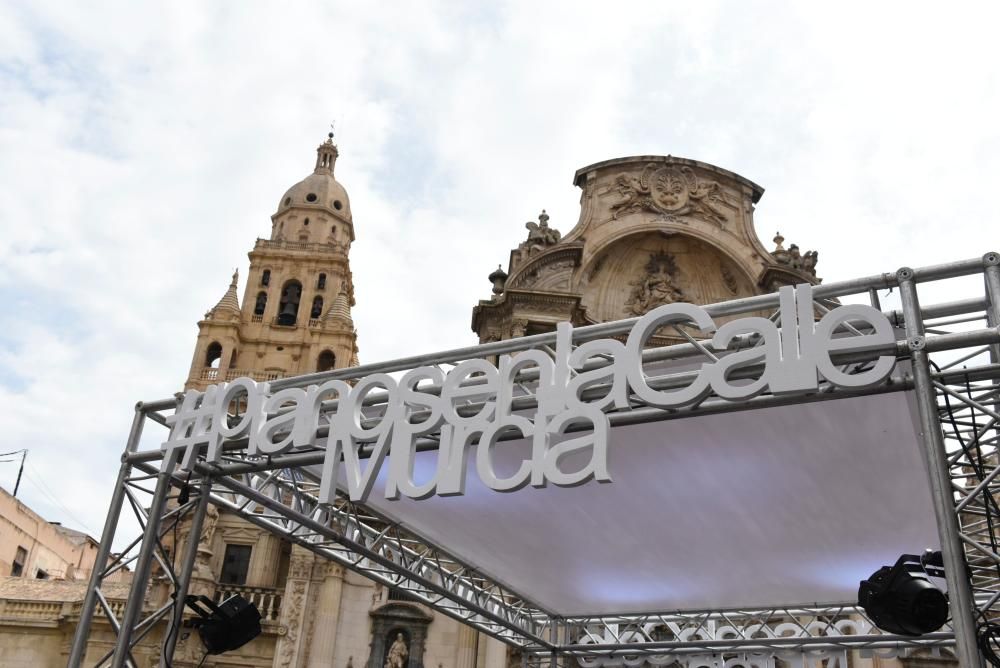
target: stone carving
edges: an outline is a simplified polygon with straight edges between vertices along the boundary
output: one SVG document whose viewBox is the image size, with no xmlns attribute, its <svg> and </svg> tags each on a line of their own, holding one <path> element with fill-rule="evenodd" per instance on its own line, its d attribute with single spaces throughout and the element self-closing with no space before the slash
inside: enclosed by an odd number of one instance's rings
<svg viewBox="0 0 1000 668">
<path fill-rule="evenodd" d="M 405 668 L 409 652 L 404 637 L 402 633 L 397 633 L 396 638 L 389 649 L 385 663 L 383 668 Z"/>
<path fill-rule="evenodd" d="M 528 238 L 517 247 L 516 251 L 515 264 L 527 258 L 532 254 L 542 250 L 559 242 L 562 234 L 557 230 L 548 226 L 549 217 L 544 209 L 538 218 L 538 223 L 531 221 L 524 224 L 529 231 Z"/>
<path fill-rule="evenodd" d="M 309 579 L 312 573 L 313 563 L 312 555 L 308 553 L 304 555 L 294 554 L 290 560 L 287 578 L 291 579 Z"/>
<path fill-rule="evenodd" d="M 624 199 L 611 205 L 614 219 L 625 213 L 647 210 L 660 214 L 675 222 L 680 222 L 677 216 L 695 215 L 700 216 L 722 227 L 726 226 L 728 219 L 724 207 L 730 205 L 728 198 L 717 182 L 699 179 L 691 167 L 651 163 L 646 166 L 638 177 L 624 174 L 617 177 L 612 185 L 606 192 L 616 191 Z"/>
<path fill-rule="evenodd" d="M 203 549 L 211 555 L 211 545 L 219 518 L 219 512 L 214 504 L 209 503 L 207 506 L 201 532 L 199 539 L 199 549 Z"/>
<path fill-rule="evenodd" d="M 391 602 L 370 612 L 372 619 L 370 654 L 365 668 L 423 668 L 423 658 L 427 636 L 427 628 L 433 618 L 412 603 Z"/>
<path fill-rule="evenodd" d="M 529 322 L 525 319 L 514 319 L 511 324 L 511 336 L 515 338 L 524 336 Z"/>
<path fill-rule="evenodd" d="M 594 278 L 600 271 L 603 267 L 605 263 L 607 258 L 606 254 L 599 257 L 594 264 L 587 276 L 587 282 L 592 281 Z"/>
<path fill-rule="evenodd" d="M 650 260 L 645 266 L 645 275 L 631 282 L 632 288 L 629 298 L 625 303 L 626 313 L 635 316 L 641 315 L 658 306 L 675 302 L 686 302 L 691 301 L 677 285 L 678 270 L 673 256 L 661 251 L 650 255 Z"/>
<path fill-rule="evenodd" d="M 276 652 L 278 656 L 275 665 L 281 668 L 288 668 L 293 666 L 298 654 L 298 642 L 301 631 L 307 586 L 306 582 L 302 580 L 295 580 L 288 583 L 282 612 L 283 622 L 287 630 L 281 638 Z"/>
<path fill-rule="evenodd" d="M 729 292 L 734 295 L 738 294 L 738 284 L 736 279 L 732 272 L 725 263 L 720 263 L 720 272 L 722 279 L 724 285 Z"/>
<path fill-rule="evenodd" d="M 536 245 L 545 246 L 556 244 L 561 238 L 561 233 L 557 230 L 548 226 L 549 217 L 544 208 L 538 218 L 539 222 L 538 225 L 532 221 L 526 222 L 525 227 L 530 231 L 526 242 L 530 246 Z"/>
<path fill-rule="evenodd" d="M 566 259 L 556 260 L 540 266 L 537 265 L 532 267 L 527 271 L 518 276 L 512 287 L 522 288 L 534 286 L 539 282 L 561 272 L 570 271 L 576 266 L 575 258 Z"/>
<path fill-rule="evenodd" d="M 808 251 L 804 254 L 801 253 L 797 244 L 790 244 L 789 248 L 785 249 L 783 245 L 784 237 L 778 232 L 773 240 L 776 246 L 772 253 L 773 256 L 778 263 L 786 266 L 791 269 L 814 276 L 817 274 L 815 268 L 818 261 L 818 251 Z"/>
</svg>

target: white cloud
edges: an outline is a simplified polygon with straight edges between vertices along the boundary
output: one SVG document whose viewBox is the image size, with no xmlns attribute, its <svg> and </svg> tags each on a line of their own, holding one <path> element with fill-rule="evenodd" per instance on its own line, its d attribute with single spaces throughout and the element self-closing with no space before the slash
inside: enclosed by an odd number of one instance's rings
<svg viewBox="0 0 1000 668">
<path fill-rule="evenodd" d="M 353 252 L 362 360 L 373 361 L 473 343 L 470 308 L 491 293 L 486 276 L 526 234 L 522 224 L 546 208 L 563 233 L 576 223 L 579 193 L 570 183 L 577 167 L 621 155 L 669 153 L 711 162 L 742 174 L 767 188 L 756 215 L 765 244 L 779 228 L 789 240 L 821 251 L 820 272 L 828 281 L 976 255 L 997 246 L 991 197 L 998 168 L 999 59 L 992 33 L 998 11 L 988 4 L 961 11 L 920 4 L 632 3 L 507 3 L 460 10 L 451 4 L 237 6 L 29 3 L 0 9 L 0 294 L 17 307 L 0 314 L 0 428 L 13 446 L 29 446 L 34 466 L 94 532 L 99 530 L 134 400 L 167 397 L 184 382 L 196 333 L 195 321 L 222 296 L 233 267 L 246 268 L 246 253 L 269 229 L 269 217 L 283 190 L 310 172 L 313 149 L 336 117 L 341 154 L 337 175 L 350 191 L 358 239 Z M 48 516 L 61 519 L 65 513 L 29 484 L 21 496 Z M 0 481 L 10 487 L 14 470 L 0 469 Z"/>
</svg>

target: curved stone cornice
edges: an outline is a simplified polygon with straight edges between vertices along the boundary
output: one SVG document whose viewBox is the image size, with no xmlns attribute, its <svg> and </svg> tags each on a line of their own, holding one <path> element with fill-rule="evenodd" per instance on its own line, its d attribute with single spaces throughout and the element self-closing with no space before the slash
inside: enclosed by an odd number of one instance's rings
<svg viewBox="0 0 1000 668">
<path fill-rule="evenodd" d="M 391 601 L 369 612 L 369 615 L 373 617 L 387 617 L 400 620 L 406 620 L 418 623 L 429 624 L 434 618 L 430 615 L 417 604 L 397 601 Z"/>
<path fill-rule="evenodd" d="M 815 285 L 821 283 L 821 279 L 808 273 L 791 269 L 788 267 L 777 263 L 766 266 L 757 282 L 760 287 L 767 291 L 771 291 L 783 285 L 795 285 L 803 283 L 809 283 Z"/>
<path fill-rule="evenodd" d="M 594 172 L 612 167 L 636 164 L 658 163 L 683 165 L 714 173 L 723 178 L 733 180 L 751 189 L 753 203 L 757 203 L 764 192 L 763 187 L 736 173 L 704 162 L 673 156 L 645 155 L 643 156 L 628 156 L 598 162 L 578 169 L 574 176 L 573 184 L 581 188 L 585 187 L 589 173 Z"/>
<path fill-rule="evenodd" d="M 574 267 L 579 266 L 583 254 L 584 246 L 583 242 L 574 242 L 565 244 L 557 244 L 538 253 L 511 270 L 505 284 L 514 287 L 519 287 L 526 277 L 541 270 L 543 267 L 564 261 L 573 261 Z"/>
</svg>

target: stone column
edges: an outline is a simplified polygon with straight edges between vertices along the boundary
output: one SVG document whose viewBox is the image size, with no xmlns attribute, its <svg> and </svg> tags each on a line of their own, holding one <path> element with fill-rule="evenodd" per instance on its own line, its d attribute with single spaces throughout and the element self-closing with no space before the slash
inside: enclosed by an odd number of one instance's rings
<svg viewBox="0 0 1000 668">
<path fill-rule="evenodd" d="M 314 557 L 311 552 L 297 545 L 293 545 L 289 565 L 288 577 L 285 588 L 280 617 L 280 623 L 284 631 L 275 648 L 275 659 L 273 664 L 274 668 L 299 668 L 302 657 L 301 644 L 300 640 L 304 631 L 304 622 L 308 607 L 309 585 Z"/>
<path fill-rule="evenodd" d="M 477 640 L 478 632 L 473 628 L 465 624 L 455 622 L 458 624 L 457 645 L 455 656 L 455 668 L 478 668 L 477 663 Z"/>
<path fill-rule="evenodd" d="M 279 538 L 268 532 L 262 532 L 254 548 L 254 554 L 250 571 L 247 578 L 247 585 L 257 587 L 275 587 L 280 560 L 281 542 Z"/>
<path fill-rule="evenodd" d="M 339 623 L 339 616 L 344 578 L 343 567 L 328 561 L 321 567 L 322 579 L 316 601 L 316 606 L 311 612 L 314 622 L 312 636 L 309 640 L 309 646 L 307 668 L 328 668 L 332 665 Z"/>
<path fill-rule="evenodd" d="M 484 665 L 479 668 L 507 668 L 507 646 L 500 641 L 483 635 L 480 639 L 481 646 L 485 645 L 485 658 Z"/>
</svg>

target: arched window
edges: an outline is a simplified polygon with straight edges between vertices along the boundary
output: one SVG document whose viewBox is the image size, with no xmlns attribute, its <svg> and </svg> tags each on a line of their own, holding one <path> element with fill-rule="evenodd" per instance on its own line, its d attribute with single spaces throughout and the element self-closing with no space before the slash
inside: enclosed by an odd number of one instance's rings
<svg viewBox="0 0 1000 668">
<path fill-rule="evenodd" d="M 266 307 L 267 297 L 267 292 L 262 291 L 257 294 L 254 310 L 254 315 L 263 315 Z"/>
<path fill-rule="evenodd" d="M 321 290 L 325 289 L 326 283 L 326 274 L 321 272 L 318 276 L 317 285 L 317 289 Z"/>
<path fill-rule="evenodd" d="M 277 323 L 280 325 L 289 326 L 295 325 L 297 319 L 297 315 L 302 288 L 300 283 L 296 280 L 289 280 L 284 286 L 282 290 L 281 298 Z"/>
<path fill-rule="evenodd" d="M 222 354 L 222 347 L 220 343 L 216 342 L 212 342 L 207 349 L 205 359 L 205 367 L 219 368 Z"/>
<path fill-rule="evenodd" d="M 325 350 L 318 356 L 317 369 L 318 372 L 332 370 L 335 366 L 335 356 L 333 352 L 329 350 Z"/>
<path fill-rule="evenodd" d="M 315 319 L 320 318 L 322 314 L 323 304 L 323 298 L 319 296 L 316 296 L 313 301 L 310 316 L 310 318 Z"/>
<path fill-rule="evenodd" d="M 261 285 L 265 287 L 269 285 L 271 272 L 269 268 L 262 271 L 261 280 Z"/>
</svg>

